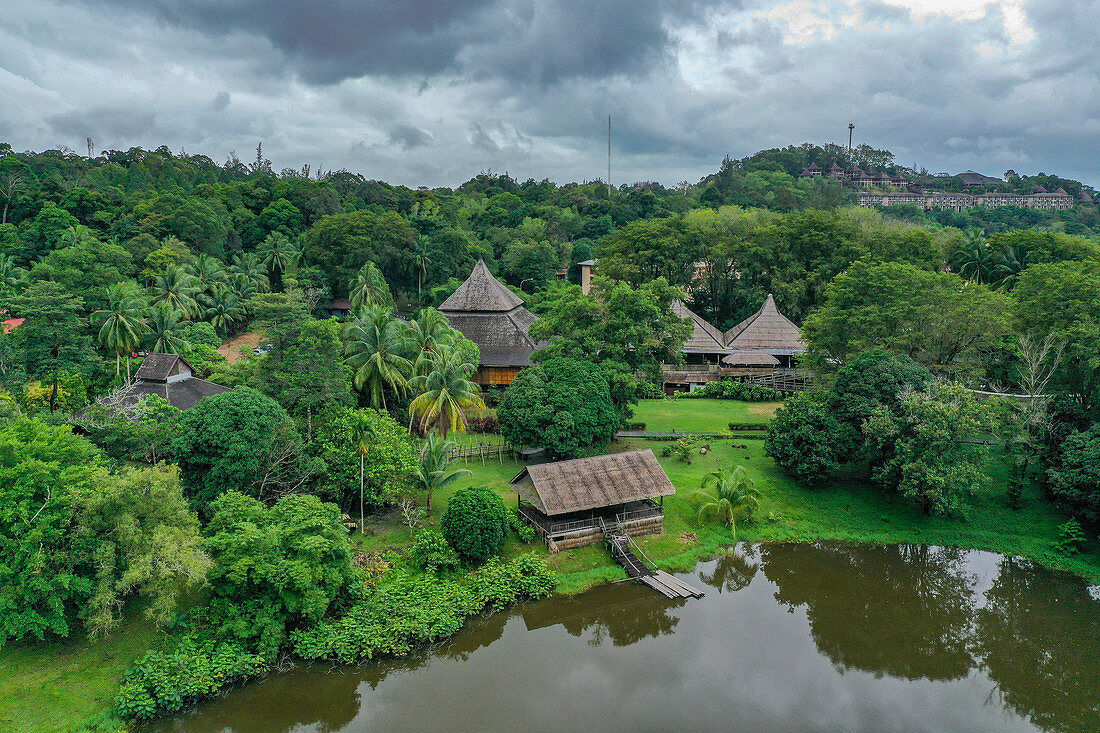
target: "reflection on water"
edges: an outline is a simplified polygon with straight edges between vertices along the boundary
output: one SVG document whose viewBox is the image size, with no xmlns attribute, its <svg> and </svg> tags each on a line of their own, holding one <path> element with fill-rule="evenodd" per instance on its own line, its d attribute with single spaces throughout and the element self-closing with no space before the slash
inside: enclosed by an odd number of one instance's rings
<svg viewBox="0 0 1100 733">
<path fill-rule="evenodd" d="M 203 706 L 192 714 L 150 727 L 156 731 L 560 730 L 587 727 L 603 730 L 663 730 L 688 727 L 699 730 L 989 730 L 1100 731 L 1100 605 L 1083 581 L 992 554 L 913 545 L 879 547 L 825 544 L 744 546 L 702 565 L 684 580 L 708 586 L 704 600 L 670 601 L 633 582 L 604 587 L 571 599 L 551 599 L 473 621 L 450 642 L 409 657 L 352 668 L 315 666 L 272 677 Z"/>
<path fill-rule="evenodd" d="M 779 587 L 774 598 L 788 607 L 805 607 L 811 632 L 818 649 L 840 669 L 853 668 L 877 674 L 912 679 L 947 680 L 965 677 L 975 664 L 969 648 L 971 620 L 974 612 L 973 575 L 967 572 L 966 553 L 957 549 L 910 545 L 876 547 L 839 545 L 783 545 L 763 546 L 764 574 Z"/>
</svg>

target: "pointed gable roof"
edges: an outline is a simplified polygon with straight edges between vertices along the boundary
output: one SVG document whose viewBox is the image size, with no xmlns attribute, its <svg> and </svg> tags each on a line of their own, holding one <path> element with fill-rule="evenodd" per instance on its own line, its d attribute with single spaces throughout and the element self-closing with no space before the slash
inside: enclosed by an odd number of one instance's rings
<svg viewBox="0 0 1100 733">
<path fill-rule="evenodd" d="M 135 378 L 139 380 L 163 382 L 175 373 L 176 365 L 180 364 L 189 372 L 193 372 L 191 365 L 179 355 L 162 353 L 149 353 L 135 374 Z"/>
<path fill-rule="evenodd" d="M 483 259 L 479 259 L 471 274 L 454 293 L 439 306 L 439 311 L 492 312 L 506 312 L 523 304 L 523 300 L 505 286 L 490 273 Z"/>
<path fill-rule="evenodd" d="M 686 307 L 682 301 L 677 300 L 672 303 L 672 311 L 680 318 L 691 319 L 693 326 L 693 332 L 683 346 L 683 350 L 687 352 L 704 352 L 709 353 L 725 351 L 724 337 L 721 331 L 697 314 Z"/>
<path fill-rule="evenodd" d="M 764 304 L 758 312 L 725 333 L 726 347 L 733 350 L 760 350 L 771 354 L 790 355 L 805 352 L 805 345 L 801 338 L 799 328 L 779 312 L 772 294 L 768 294 Z"/>
<path fill-rule="evenodd" d="M 479 260 L 470 276 L 439 308 L 452 326 L 480 348 L 480 366 L 522 367 L 531 365 L 531 353 L 542 346 L 529 336 L 528 330 L 537 317 L 523 306 L 523 301 L 490 273 L 483 260 Z"/>
</svg>

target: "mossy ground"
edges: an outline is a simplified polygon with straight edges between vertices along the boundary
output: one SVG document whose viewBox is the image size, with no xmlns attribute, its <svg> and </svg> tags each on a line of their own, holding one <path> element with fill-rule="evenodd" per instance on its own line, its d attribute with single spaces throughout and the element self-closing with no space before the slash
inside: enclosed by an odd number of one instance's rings
<svg viewBox="0 0 1100 733">
<path fill-rule="evenodd" d="M 734 541 L 729 529 L 712 522 L 699 523 L 691 498 L 707 472 L 743 464 L 764 496 L 755 520 L 738 528 L 738 540 L 813 541 L 823 539 L 873 543 L 924 543 L 986 550 L 1025 557 L 1100 582 L 1100 546 L 1094 541 L 1080 555 L 1068 556 L 1058 551 L 1058 526 L 1067 520 L 1035 487 L 1025 490 L 1018 510 L 1010 509 L 1005 500 L 1005 458 L 998 448 L 976 448 L 975 460 L 983 460 L 989 478 L 983 490 L 965 501 L 960 517 L 930 518 L 912 505 L 882 493 L 857 475 L 820 486 L 804 486 L 786 476 L 764 453 L 761 439 L 699 439 L 690 463 L 659 455 L 665 442 L 634 439 L 612 442 L 609 451 L 652 448 L 676 487 L 677 495 L 665 498 L 665 533 L 637 539 L 647 556 L 669 570 L 690 570 L 698 559 L 718 553 Z M 143 621 L 131 620 L 107 639 L 47 644 L 19 644 L 0 649 L 0 729 L 11 731 L 45 731 L 113 728 L 109 710 L 120 673 L 149 647 L 158 632 Z M 697 432 L 724 430 L 728 422 L 767 421 L 777 405 L 711 400 L 664 400 L 640 404 L 636 419 L 647 422 L 647 430 Z M 594 546 L 548 555 L 549 564 L 558 572 L 558 592 L 574 594 L 592 586 L 627 577 L 601 546 Z M 516 499 L 506 483 L 522 468 L 516 461 L 472 460 L 466 465 L 472 473 L 432 498 L 435 509 L 424 525 L 436 526 L 449 497 L 462 486 L 485 484 L 497 491 L 511 507 Z M 406 550 L 413 538 L 396 511 L 369 518 L 367 535 L 353 537 L 362 550 Z M 528 551 L 547 552 L 541 545 L 526 546 L 511 538 L 505 549 L 506 556 Z M 698 446 L 711 445 L 707 455 L 699 455 Z"/>
</svg>

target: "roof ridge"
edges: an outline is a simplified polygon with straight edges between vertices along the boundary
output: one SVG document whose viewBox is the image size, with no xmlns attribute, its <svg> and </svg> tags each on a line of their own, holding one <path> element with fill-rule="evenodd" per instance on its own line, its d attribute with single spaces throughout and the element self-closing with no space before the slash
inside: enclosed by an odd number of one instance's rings
<svg viewBox="0 0 1100 733">
<path fill-rule="evenodd" d="M 440 311 L 458 311 L 507 312 L 523 304 L 523 300 L 492 275 L 483 258 L 479 258 L 470 275 L 439 307 Z"/>
</svg>

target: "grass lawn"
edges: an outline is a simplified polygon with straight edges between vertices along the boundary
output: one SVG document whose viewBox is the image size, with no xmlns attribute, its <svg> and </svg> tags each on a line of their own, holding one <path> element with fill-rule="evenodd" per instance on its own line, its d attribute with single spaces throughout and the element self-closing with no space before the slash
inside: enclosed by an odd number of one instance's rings
<svg viewBox="0 0 1100 733">
<path fill-rule="evenodd" d="M 633 421 L 646 423 L 646 431 L 659 432 L 727 432 L 729 422 L 735 422 L 750 424 L 768 424 L 781 402 L 750 403 L 731 400 L 709 399 L 682 399 L 643 400 L 636 406 Z"/>
<path fill-rule="evenodd" d="M 22 732 L 101 730 L 117 730 L 121 724 L 109 715 L 122 672 L 153 644 L 158 632 L 139 614 L 137 618 L 128 621 L 105 639 L 89 640 L 82 636 L 69 641 L 48 643 L 21 643 L 0 648 L 0 730 Z"/>
<path fill-rule="evenodd" d="M 1019 510 L 1012 510 L 1005 504 L 1002 454 L 998 448 L 976 448 L 975 460 L 985 461 L 990 479 L 984 489 L 964 502 L 961 517 L 930 518 L 906 502 L 883 493 L 862 479 L 840 479 L 823 486 L 805 486 L 785 475 L 763 451 L 763 440 L 729 439 L 696 439 L 697 445 L 709 444 L 712 448 L 706 456 L 694 454 L 690 464 L 659 454 L 667 442 L 630 439 L 611 443 L 609 452 L 651 447 L 678 490 L 676 495 L 665 499 L 665 533 L 637 539 L 648 556 L 669 569 L 689 570 L 699 558 L 715 554 L 734 541 L 729 530 L 714 523 L 699 524 L 691 498 L 707 472 L 742 464 L 765 496 L 755 521 L 739 528 L 737 539 L 809 541 L 824 539 L 877 543 L 917 543 L 938 544 L 1025 556 L 1052 567 L 1068 570 L 1100 582 L 1100 548 L 1094 543 L 1080 556 L 1067 556 L 1057 550 L 1058 526 L 1068 519 L 1035 488 L 1025 490 Z M 647 421 L 647 430 L 709 431 L 724 428 L 729 421 L 765 423 L 779 404 L 708 400 L 648 400 L 639 405 L 636 419 Z M 571 593 L 626 575 L 601 547 L 589 547 L 548 556 L 550 564 L 559 574 L 559 591 Z M 517 499 L 506 483 L 522 468 L 519 463 L 471 460 L 467 465 L 472 474 L 432 499 L 437 510 L 426 524 L 435 527 L 448 497 L 464 485 L 485 484 L 495 489 L 511 507 Z M 365 549 L 407 546 L 411 539 L 407 529 L 397 528 L 392 515 L 361 543 Z M 532 550 L 512 539 L 505 554 Z"/>
</svg>

